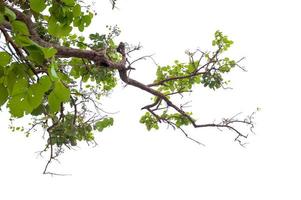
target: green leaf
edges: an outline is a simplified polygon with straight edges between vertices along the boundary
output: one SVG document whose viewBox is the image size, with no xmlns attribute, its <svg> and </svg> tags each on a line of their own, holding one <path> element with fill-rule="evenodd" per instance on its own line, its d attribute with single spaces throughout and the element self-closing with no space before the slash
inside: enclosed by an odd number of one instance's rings
<svg viewBox="0 0 301 200">
<path fill-rule="evenodd" d="M 35 45 L 29 45 L 31 46 L 27 46 L 26 49 L 29 53 L 29 54 L 28 58 L 32 61 L 36 63 L 41 65 L 42 63 L 43 65 L 44 59 L 44 54 L 42 50 L 39 46 Z"/>
<path fill-rule="evenodd" d="M 50 112 L 54 113 L 55 112 L 59 111 L 61 103 L 69 101 L 70 97 L 70 93 L 69 89 L 64 86 L 61 81 L 56 81 L 54 87 L 54 88 L 50 94 L 49 93 L 48 100 Z"/>
<path fill-rule="evenodd" d="M 24 79 L 18 79 L 15 83 L 13 88 L 12 95 L 13 96 L 19 95 L 27 92 L 28 88 L 28 81 Z"/>
<path fill-rule="evenodd" d="M 42 50 L 44 54 L 45 59 L 47 59 L 53 57 L 57 52 L 57 50 L 56 49 L 51 47 L 52 48 L 42 48 Z"/>
<path fill-rule="evenodd" d="M 36 108 L 42 103 L 44 92 L 43 92 L 38 84 L 36 84 L 29 87 L 28 92 L 27 98 L 29 105 L 30 103 L 31 108 L 32 108 L 30 112 L 34 109 Z"/>
<path fill-rule="evenodd" d="M 42 12 L 46 7 L 46 5 L 45 0 L 30 0 L 30 8 L 34 11 L 38 13 Z"/>
<path fill-rule="evenodd" d="M 42 101 L 44 97 L 45 92 L 47 92 L 50 88 L 52 84 L 48 76 L 43 76 L 39 81 L 39 82 L 30 86 L 28 90 L 28 96 L 27 96 L 29 104 L 30 104 L 33 109 L 37 108 L 42 102 Z"/>
<path fill-rule="evenodd" d="M 28 96 L 28 81 L 24 79 L 18 79 L 14 85 L 12 93 L 12 96 L 8 103 L 8 106 L 13 117 L 23 117 L 24 115 L 24 113 L 30 113 L 32 110 L 33 109 L 29 101 Z"/>
<path fill-rule="evenodd" d="M 35 116 L 39 116 L 39 115 L 43 114 L 44 110 L 45 112 L 45 108 L 41 103 L 37 108 L 33 109 L 33 112 L 32 110 L 31 115 Z"/>
<path fill-rule="evenodd" d="M 56 37 L 63 37 L 68 36 L 68 34 L 72 31 L 72 27 L 70 25 L 66 24 L 62 24 L 58 23 L 56 19 L 54 17 L 50 17 L 49 21 L 48 22 L 48 33 Z"/>
<path fill-rule="evenodd" d="M 8 97 L 8 92 L 6 87 L 2 84 L 0 84 L 0 107 L 7 101 Z"/>
<path fill-rule="evenodd" d="M 42 76 L 39 81 L 40 82 L 38 82 L 41 88 L 41 89 L 44 93 L 48 91 L 50 88 L 52 84 L 51 80 L 50 79 L 47 75 L 43 76 Z"/>
<path fill-rule="evenodd" d="M 66 25 L 60 27 L 60 30 L 59 35 L 62 36 L 68 36 L 71 31 L 72 31 L 72 27 L 71 26 L 66 24 Z"/>
<path fill-rule="evenodd" d="M 83 20 L 85 23 L 85 25 L 86 27 L 90 25 L 93 17 L 93 15 L 94 14 L 90 13 L 87 15 L 83 16 Z"/>
<path fill-rule="evenodd" d="M 21 94 L 19 95 L 17 95 L 11 98 L 8 103 L 8 107 L 10 110 L 11 115 L 19 118 L 24 116 L 24 112 L 30 108 L 30 107 L 29 103 L 28 103 L 26 98 Z"/>
<path fill-rule="evenodd" d="M 56 64 L 54 59 L 52 59 L 52 61 L 50 65 L 50 68 L 48 68 L 48 73 L 50 76 L 51 80 L 55 81 L 59 79 L 59 77 L 56 71 L 58 67 L 57 64 Z"/>
<path fill-rule="evenodd" d="M 55 84 L 54 93 L 55 91 L 55 93 L 62 102 L 67 102 L 70 98 L 70 93 L 69 89 L 65 87 L 61 81 L 57 81 Z"/>
<path fill-rule="evenodd" d="M 17 20 L 16 20 L 12 22 L 12 25 L 13 31 L 19 34 L 27 35 L 27 36 L 29 35 L 29 31 L 26 24 L 24 22 Z"/>
<path fill-rule="evenodd" d="M 48 97 L 49 111 L 52 113 L 54 113 L 60 110 L 60 106 L 61 102 L 58 98 L 57 100 L 57 97 L 54 92 L 51 92 L 49 96 Z"/>
<path fill-rule="evenodd" d="M 6 52 L 0 52 L 0 67 L 4 67 L 5 66 L 11 62 L 11 55 Z"/>
<path fill-rule="evenodd" d="M 28 36 L 18 35 L 17 35 L 14 37 L 13 38 L 17 45 L 24 47 L 29 46 L 34 44 L 33 41 L 28 38 Z"/>
<path fill-rule="evenodd" d="M 73 16 L 76 17 L 80 16 L 81 14 L 81 6 L 78 4 L 76 4 L 73 9 Z"/>
<path fill-rule="evenodd" d="M 16 18 L 16 17 L 15 13 L 11 10 L 9 8 L 5 7 L 4 14 L 4 16 L 8 17 L 9 21 L 11 21 L 11 22 L 15 20 Z"/>
<path fill-rule="evenodd" d="M 50 89 L 52 84 L 48 76 L 42 76 L 38 82 L 29 86 L 28 82 L 29 81 L 23 78 L 17 80 L 14 85 L 11 94 L 12 98 L 9 101 L 8 106 L 10 109 L 11 114 L 15 117 L 21 117 L 25 114 L 31 113 L 31 112 L 42 104 L 44 98 L 45 92 L 46 92 Z"/>
<path fill-rule="evenodd" d="M 114 121 L 114 119 L 112 118 L 107 118 L 103 119 L 95 123 L 95 127 L 94 128 L 99 131 L 101 131 L 99 132 L 103 131 L 103 129 L 113 125 Z"/>
</svg>

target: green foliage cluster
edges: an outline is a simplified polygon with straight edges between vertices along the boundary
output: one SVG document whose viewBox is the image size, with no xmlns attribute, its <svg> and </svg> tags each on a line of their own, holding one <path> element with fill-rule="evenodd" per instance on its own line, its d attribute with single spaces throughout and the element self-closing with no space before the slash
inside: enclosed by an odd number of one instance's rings
<svg viewBox="0 0 301 200">
<path fill-rule="evenodd" d="M 215 34 L 215 38 L 212 42 L 213 47 L 214 46 L 218 46 L 220 52 L 226 51 L 230 48 L 233 43 L 233 41 L 229 40 L 227 36 L 223 35 L 224 34 L 220 31 L 216 31 Z"/>
<path fill-rule="evenodd" d="M 157 129 L 158 131 L 159 127 L 158 122 L 158 119 L 155 118 L 150 112 L 146 112 L 140 119 L 140 123 L 145 124 L 146 127 L 149 132 L 152 129 Z"/>
<path fill-rule="evenodd" d="M 166 109 L 164 112 L 159 115 L 155 116 L 149 112 L 146 112 L 140 119 L 140 123 L 144 124 L 149 132 L 151 129 L 155 129 L 158 130 L 159 128 L 159 124 L 160 122 L 164 122 L 172 126 L 172 127 L 181 128 L 179 127 L 190 125 L 191 123 L 187 118 L 179 113 L 168 113 L 168 111 Z M 190 112 L 186 112 L 187 115 L 192 115 L 192 113 Z"/>
<path fill-rule="evenodd" d="M 175 95 L 191 92 L 197 84 L 215 90 L 220 88 L 229 82 L 224 79 L 224 75 L 237 66 L 235 61 L 222 55 L 234 43 L 220 31 L 216 31 L 211 45 L 217 50 L 210 52 L 188 52 L 189 62 L 183 62 L 176 60 L 172 65 L 158 66 L 154 83 L 147 85 L 130 78 L 128 73 L 133 69 L 131 65 L 142 58 L 138 59 L 131 63 L 129 53 L 140 48 L 128 49 L 124 52 L 123 45 L 116 46 L 115 38 L 120 35 L 120 29 L 116 26 L 107 26 L 108 30 L 107 34 L 93 33 L 86 37 L 81 34 L 91 23 L 95 14 L 82 0 L 35 0 L 21 1 L 9 0 L 4 3 L 0 0 L 0 34 L 4 36 L 0 38 L 1 45 L 0 56 L 0 108 L 6 105 L 13 119 L 31 116 L 33 120 L 32 126 L 28 131 L 20 126 L 11 127 L 13 131 L 23 131 L 29 133 L 37 124 L 49 133 L 45 150 L 54 145 L 60 148 L 65 146 L 69 148 L 76 145 L 81 141 L 94 142 L 94 135 L 96 131 L 100 132 L 113 125 L 114 121 L 100 106 L 99 102 L 117 86 L 117 68 L 122 80 L 129 85 L 133 85 L 154 95 L 152 104 L 143 108 L 148 111 L 140 118 L 140 123 L 144 124 L 148 130 L 159 129 L 159 123 L 164 122 L 175 128 L 180 128 L 194 123 L 191 112 L 184 112 L 181 106 L 177 107 L 171 102 Z M 123 63 L 123 67 L 113 67 L 119 63 Z M 117 0 L 112 0 L 113 9 Z M 127 59 L 122 59 L 122 55 L 126 55 Z M 114 66 L 106 63 L 115 62 Z M 101 58 L 108 62 L 100 62 Z M 91 59 L 96 57 L 100 59 Z"/>
<path fill-rule="evenodd" d="M 11 52 L 8 45 L 0 51 L 0 106 L 6 105 L 13 119 L 14 118 L 20 118 L 26 115 L 34 117 L 36 121 L 43 121 L 43 128 L 48 129 L 53 123 L 55 126 L 48 130 L 51 134 L 47 146 L 55 144 L 58 146 L 67 145 L 76 145 L 79 141 L 83 141 L 91 142 L 94 138 L 93 131 L 101 131 L 113 124 L 113 118 L 105 118 L 100 120 L 94 116 L 85 104 L 90 99 L 98 99 L 107 94 L 117 85 L 117 81 L 114 70 L 97 66 L 89 60 L 76 58 L 67 59 L 56 57 L 57 50 L 53 47 L 46 48 L 41 46 L 32 40 L 32 34 L 27 24 L 21 20 L 17 18 L 13 10 L 1 4 L 0 7 L 0 25 L 4 23 L 9 24 L 12 28 L 10 35 L 11 39 L 22 51 L 22 56 L 17 52 Z M 116 50 L 117 46 L 112 39 L 120 34 L 118 27 L 109 27 L 109 33 L 100 35 L 99 33 L 91 34 L 90 37 L 91 43 L 89 44 L 85 41 L 85 37 L 79 35 L 72 32 L 75 28 L 82 32 L 89 26 L 93 17 L 93 13 L 84 6 L 81 5 L 81 1 L 73 0 L 32 0 L 28 1 L 19 1 L 14 3 L 22 8 L 24 12 L 32 13 L 36 25 L 36 29 L 40 37 L 46 41 L 55 44 L 82 49 L 90 48 L 95 49 L 107 49 L 107 55 L 113 60 L 121 59 Z M 90 121 L 86 120 L 89 116 L 94 118 Z M 77 105 L 77 113 L 72 109 Z M 12 128 L 15 130 L 24 130 L 26 129 Z"/>
<path fill-rule="evenodd" d="M 69 144 L 72 146 L 76 146 L 78 141 L 94 142 L 94 136 L 93 131 L 102 131 L 106 128 L 113 125 L 113 118 L 105 118 L 96 122 L 93 127 L 90 123 L 86 123 L 86 121 L 81 116 L 80 118 L 71 114 L 69 114 L 65 116 L 63 121 L 56 126 L 51 130 L 52 135 L 53 136 L 49 138 L 49 143 L 54 145 L 60 146 L 64 145 Z M 76 119 L 75 118 L 77 119 L 78 123 L 76 126 L 73 122 Z"/>
<path fill-rule="evenodd" d="M 201 56 L 197 57 L 196 53 L 187 52 L 189 59 L 189 63 L 184 63 L 176 60 L 173 65 L 158 66 L 156 73 L 156 79 L 153 83 L 158 87 L 158 91 L 160 91 L 170 99 L 173 94 L 182 94 L 187 92 L 191 92 L 194 86 L 200 84 L 214 90 L 218 89 L 226 85 L 229 81 L 225 80 L 223 74 L 230 72 L 237 64 L 236 62 L 228 57 L 223 57 L 222 54 L 228 50 L 234 42 L 232 41 L 220 31 L 216 31 L 214 35 L 215 36 L 212 42 L 212 46 L 217 48 L 217 50 L 213 52 L 201 52 Z M 152 113 L 147 112 L 140 118 L 140 123 L 145 124 L 147 130 L 155 129 L 159 129 L 158 122 L 162 121 L 162 120 L 177 127 L 185 126 L 192 123 L 184 116 L 179 113 L 169 113 L 166 107 L 159 109 L 164 111 L 159 114 L 156 114 L 156 118 Z M 192 113 L 185 113 L 191 117 Z M 154 98 L 155 102 L 158 98 Z"/>
<path fill-rule="evenodd" d="M 156 73 L 157 77 L 155 82 L 159 82 L 169 78 L 180 77 L 188 76 L 196 71 L 198 66 L 196 62 L 186 64 L 178 61 L 175 61 L 174 65 L 160 66 L 157 68 L 157 72 Z M 166 94 L 171 93 L 177 91 L 186 92 L 190 90 L 194 84 L 198 84 L 202 82 L 201 81 L 200 76 L 192 76 L 194 77 L 190 77 L 181 79 L 175 79 L 174 81 L 170 81 L 163 83 L 165 84 L 159 87 L 159 91 L 161 91 Z"/>
</svg>

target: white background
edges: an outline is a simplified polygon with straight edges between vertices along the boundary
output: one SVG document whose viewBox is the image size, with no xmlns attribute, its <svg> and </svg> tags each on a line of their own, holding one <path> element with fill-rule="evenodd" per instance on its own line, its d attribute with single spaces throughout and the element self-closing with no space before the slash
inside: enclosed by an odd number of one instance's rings
<svg viewBox="0 0 301 200">
<path fill-rule="evenodd" d="M 195 116 L 199 117 L 200 122 L 207 122 L 224 117 L 228 117 L 242 111 L 247 114 L 259 107 L 263 108 L 256 117 L 256 134 L 249 138 L 247 148 L 243 148 L 233 141 L 234 135 L 226 131 L 222 132 L 214 129 L 187 129 L 191 136 L 204 143 L 207 147 L 202 147 L 185 138 L 180 132 L 162 127 L 160 131 L 147 132 L 145 128 L 138 123 L 141 113 L 140 108 L 148 103 L 150 97 L 132 87 L 121 87 L 104 102 L 108 111 L 120 111 L 115 117 L 115 126 L 97 135 L 98 146 L 95 148 L 88 147 L 84 144 L 76 151 L 68 152 L 61 156 L 61 164 L 52 166 L 54 172 L 69 173 L 73 176 L 53 177 L 41 174 L 46 161 L 47 155 L 43 158 L 37 156 L 35 152 L 43 148 L 41 134 L 37 133 L 29 138 L 19 133 L 10 133 L 8 129 L 8 114 L 3 111 L 0 115 L 1 124 L 0 145 L 0 199 L 107 199 L 209 199 L 251 199 L 301 199 L 300 128 L 300 58 L 301 34 L 300 21 L 301 17 L 299 1 L 289 0 L 284 1 L 270 0 L 236 0 L 187 0 L 183 1 L 161 0 L 119 0 L 118 9 L 111 11 L 107 0 L 97 1 L 95 8 L 98 12 L 90 31 L 103 31 L 106 24 L 118 24 L 122 30 L 120 40 L 135 44 L 139 42 L 144 46 L 143 54 L 154 54 L 157 62 L 164 65 L 170 63 L 176 58 L 185 61 L 184 50 L 198 48 L 209 49 L 215 30 L 221 30 L 235 42 L 229 53 L 235 58 L 248 57 L 244 62 L 248 69 L 247 73 L 237 70 L 231 76 L 233 90 L 224 90 L 213 92 L 203 88 L 197 88 L 191 97 Z M 134 77 L 146 82 L 150 81 L 155 68 L 149 60 L 137 65 Z"/>
</svg>

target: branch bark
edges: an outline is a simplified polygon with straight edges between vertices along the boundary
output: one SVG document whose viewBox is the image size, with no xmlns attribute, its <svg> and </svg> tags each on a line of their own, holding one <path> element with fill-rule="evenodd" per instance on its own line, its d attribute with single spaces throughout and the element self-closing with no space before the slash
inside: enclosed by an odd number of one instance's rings
<svg viewBox="0 0 301 200">
<path fill-rule="evenodd" d="M 122 60 L 118 62 L 114 62 L 110 60 L 107 56 L 105 51 L 87 50 L 78 49 L 70 47 L 65 47 L 58 44 L 49 42 L 42 39 L 36 31 L 36 25 L 29 16 L 26 15 L 17 9 L 9 5 L 4 5 L 10 8 L 16 15 L 17 19 L 23 21 L 27 26 L 30 33 L 30 39 L 39 45 L 46 48 L 54 47 L 57 51 L 56 56 L 60 57 L 69 58 L 75 57 L 89 60 L 94 62 L 97 66 L 102 67 L 107 67 L 113 69 L 118 70 L 119 74 L 121 80 L 127 84 L 133 86 L 142 90 L 157 97 L 158 102 L 142 108 L 150 111 L 153 107 L 158 105 L 158 103 L 164 101 L 168 107 L 172 108 L 178 113 L 187 119 L 193 127 L 198 128 L 211 127 L 220 128 L 224 128 L 229 129 L 235 132 L 239 136 L 236 138 L 242 137 L 246 138 L 248 136 L 243 134 L 239 131 L 232 125 L 242 123 L 253 127 L 253 121 L 251 120 L 248 121 L 244 120 L 225 120 L 220 123 L 197 124 L 195 120 L 189 115 L 180 107 L 175 104 L 165 95 L 159 91 L 152 88 L 153 87 L 159 86 L 169 81 L 173 81 L 177 80 L 190 78 L 201 75 L 208 72 L 208 66 L 211 64 L 215 65 L 219 51 L 204 65 L 199 67 L 192 73 L 188 75 L 176 77 L 170 77 L 155 83 L 149 84 L 144 84 L 136 80 L 129 77 L 128 72 L 129 68 L 126 67 L 127 62 L 125 49 L 125 45 L 121 42 L 116 50 L 122 55 Z M 11 30 L 11 26 L 7 23 L 0 25 L 2 31 L 4 28 Z M 154 112 L 150 112 L 157 118 L 159 122 L 164 121 L 169 121 L 166 119 L 158 119 L 158 115 L 154 114 Z M 204 71 L 199 71 L 204 68 Z"/>
</svg>

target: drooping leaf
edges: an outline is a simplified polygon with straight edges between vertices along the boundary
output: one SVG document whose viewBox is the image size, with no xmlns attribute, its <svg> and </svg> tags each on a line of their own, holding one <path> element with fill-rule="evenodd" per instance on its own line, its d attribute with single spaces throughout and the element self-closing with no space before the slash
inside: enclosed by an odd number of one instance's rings
<svg viewBox="0 0 301 200">
<path fill-rule="evenodd" d="M 50 93 L 48 97 L 48 101 L 50 112 L 54 113 L 55 112 L 59 111 L 61 103 L 67 102 L 70 98 L 70 90 L 64 86 L 62 82 L 58 80 L 58 81 L 55 82 L 54 88 L 51 93 Z"/>
<path fill-rule="evenodd" d="M 43 76 L 39 81 L 39 82 L 30 86 L 28 90 L 28 101 L 32 108 L 34 109 L 38 107 L 41 104 L 44 97 L 45 92 L 47 92 L 50 88 L 52 84 L 48 76 Z"/>
<path fill-rule="evenodd" d="M 43 65 L 44 59 L 44 54 L 41 48 L 38 46 L 34 44 L 34 45 L 27 46 L 26 49 L 29 53 L 29 54 L 28 58 L 33 62 L 41 65 L 42 63 Z"/>
<path fill-rule="evenodd" d="M 52 113 L 58 112 L 60 109 L 61 101 L 57 98 L 56 94 L 53 91 L 49 94 L 48 99 L 49 111 Z"/>
<path fill-rule="evenodd" d="M 64 86 L 62 82 L 61 81 L 57 81 L 55 84 L 54 92 L 62 102 L 65 102 L 69 100 L 70 96 L 70 92 L 68 88 Z"/>
</svg>

